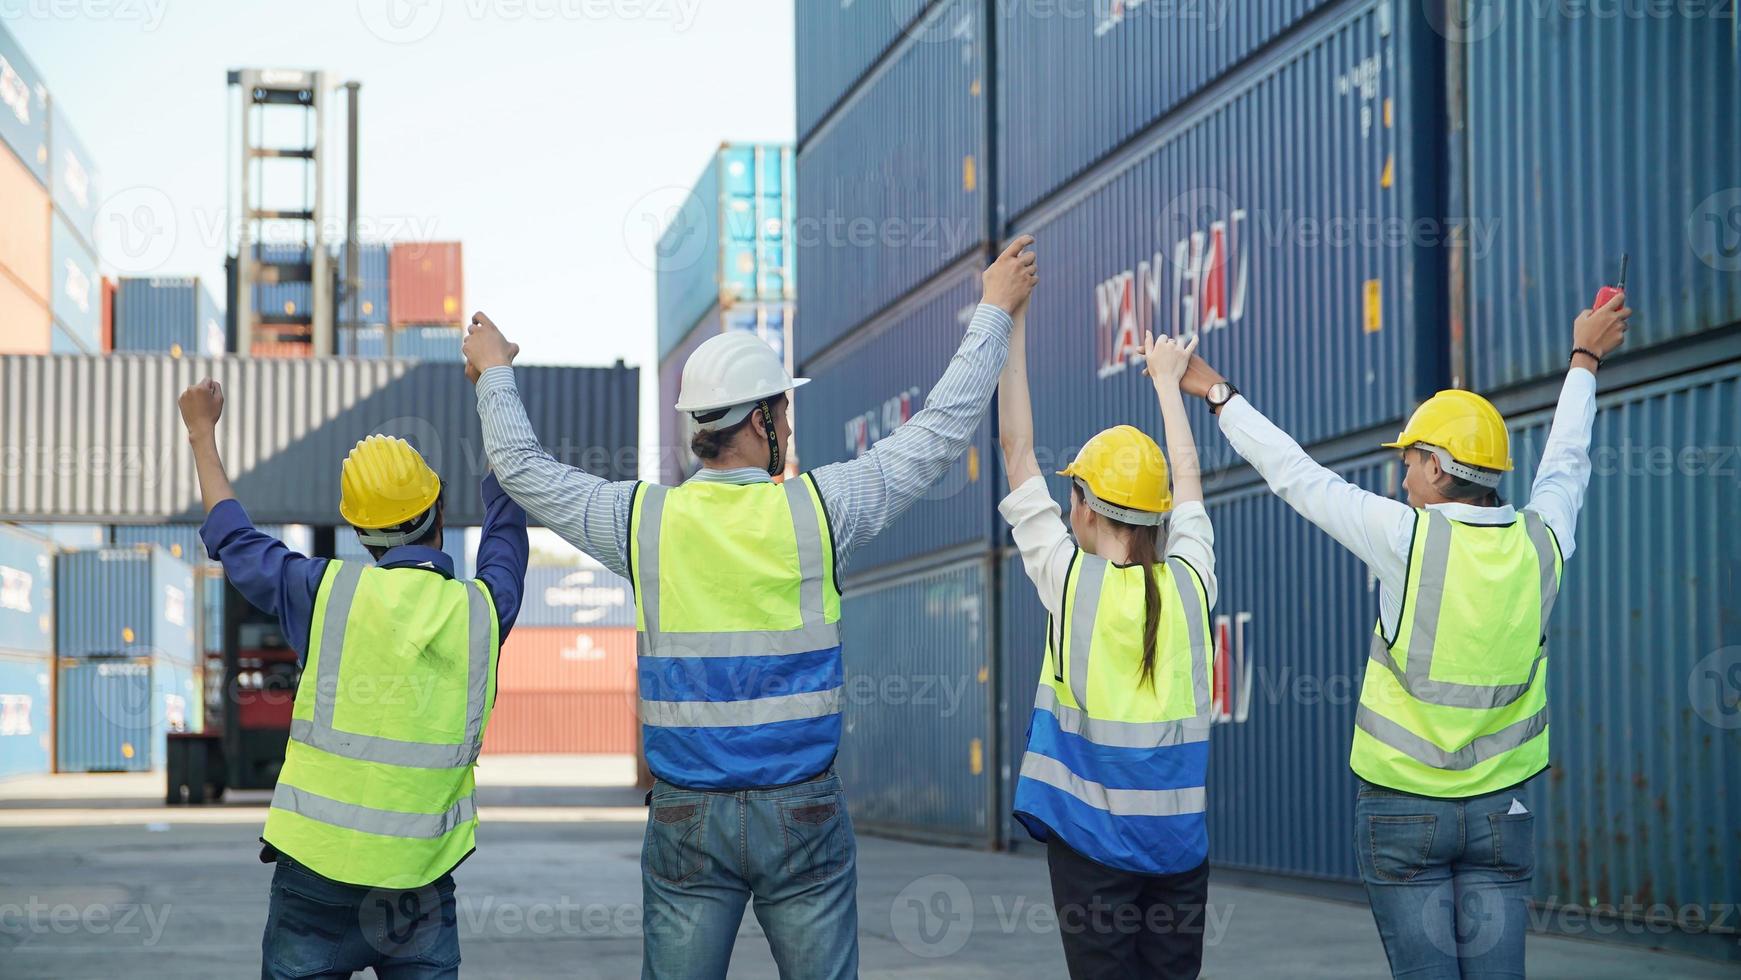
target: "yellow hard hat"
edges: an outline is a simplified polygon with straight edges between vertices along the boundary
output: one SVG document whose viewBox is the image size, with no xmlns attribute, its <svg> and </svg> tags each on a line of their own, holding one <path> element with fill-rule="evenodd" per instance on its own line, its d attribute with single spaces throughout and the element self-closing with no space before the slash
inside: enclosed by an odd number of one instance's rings
<svg viewBox="0 0 1741 980">
<path fill-rule="evenodd" d="M 1167 463 L 1160 447 L 1145 433 L 1131 425 L 1120 425 L 1101 431 L 1085 444 L 1070 464 L 1057 474 L 1072 477 L 1084 490 L 1084 497 L 1091 508 L 1105 516 L 1130 524 L 1157 525 L 1173 507 Z"/>
<path fill-rule="evenodd" d="M 1470 391 L 1452 389 L 1438 392 L 1417 408 L 1395 441 L 1382 444 L 1387 447 L 1404 449 L 1420 446 L 1441 450 L 1456 462 L 1490 471 L 1504 472 L 1513 469 L 1509 453 L 1509 434 L 1503 417 L 1488 400 Z M 1455 475 L 1470 479 L 1466 474 L 1449 470 Z M 1476 476 L 1476 482 L 1488 482 Z"/>
<path fill-rule="evenodd" d="M 429 512 L 440 497 L 440 479 L 414 448 L 403 439 L 382 435 L 370 435 L 356 444 L 342 464 L 340 514 L 353 527 L 366 530 L 397 527 Z"/>
</svg>

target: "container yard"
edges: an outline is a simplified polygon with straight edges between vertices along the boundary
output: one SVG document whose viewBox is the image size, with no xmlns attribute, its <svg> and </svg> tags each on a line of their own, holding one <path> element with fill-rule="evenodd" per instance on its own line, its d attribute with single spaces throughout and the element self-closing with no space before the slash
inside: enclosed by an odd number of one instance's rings
<svg viewBox="0 0 1741 980">
<path fill-rule="evenodd" d="M 0 9 L 0 976 L 879 977 L 1728 977 L 1741 960 L 1741 168 L 1741 21 L 1724 5 L 1483 4 L 1472 0 L 1305 0 L 1252 4 L 748 0 L 731 16 L 666 4 L 309 9 L 294 33 L 263 12 Z M 554 96 L 568 108 L 556 126 L 532 113 Z"/>
</svg>

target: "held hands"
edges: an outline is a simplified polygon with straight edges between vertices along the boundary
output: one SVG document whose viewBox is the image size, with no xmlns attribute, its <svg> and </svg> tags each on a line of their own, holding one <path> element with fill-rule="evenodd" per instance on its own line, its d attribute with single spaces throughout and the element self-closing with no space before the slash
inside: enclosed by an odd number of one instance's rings
<svg viewBox="0 0 1741 980">
<path fill-rule="evenodd" d="M 178 402 L 181 415 L 190 436 L 210 435 L 215 429 L 215 425 L 221 416 L 224 404 L 224 395 L 221 385 L 214 380 L 208 378 L 188 387 L 179 397 Z"/>
<path fill-rule="evenodd" d="M 473 314 L 462 348 L 466 362 L 465 375 L 474 385 L 484 371 L 496 366 L 510 366 L 520 350 L 519 345 L 509 342 L 490 319 L 480 311 Z"/>
<path fill-rule="evenodd" d="M 1013 241 L 983 273 L 983 303 L 999 307 L 1012 315 L 1024 308 L 1038 280 L 1036 254 L 1025 250 L 1034 244 L 1034 236 L 1024 235 Z"/>
<path fill-rule="evenodd" d="M 1599 358 L 1605 358 L 1622 345 L 1627 327 L 1627 322 L 1634 311 L 1625 305 L 1626 298 L 1624 293 L 1617 293 L 1599 308 L 1582 311 L 1577 317 L 1573 326 L 1573 346 L 1592 352 Z"/>
<path fill-rule="evenodd" d="M 1195 333 L 1184 344 L 1166 334 L 1157 339 L 1152 332 L 1146 332 L 1141 350 L 1146 360 L 1144 373 L 1150 377 L 1158 391 L 1168 388 L 1177 388 L 1185 375 L 1201 335 Z"/>
</svg>

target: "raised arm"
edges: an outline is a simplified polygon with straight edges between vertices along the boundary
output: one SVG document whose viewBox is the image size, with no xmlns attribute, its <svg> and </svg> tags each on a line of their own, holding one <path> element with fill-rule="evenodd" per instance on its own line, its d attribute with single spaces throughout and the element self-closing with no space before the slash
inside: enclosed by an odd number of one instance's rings
<svg viewBox="0 0 1741 980">
<path fill-rule="evenodd" d="M 1157 340 L 1152 333 L 1145 333 L 1143 351 L 1146 361 L 1145 372 L 1154 384 L 1163 421 L 1166 454 L 1170 465 L 1174 505 L 1203 501 L 1198 453 L 1185 409 L 1180 384 L 1200 338 L 1200 334 L 1194 334 L 1188 342 L 1181 344 L 1171 337 L 1163 336 Z"/>
<path fill-rule="evenodd" d="M 214 380 L 208 378 L 187 388 L 179 398 L 178 405 L 188 432 L 205 512 L 209 514 L 218 504 L 235 496 L 216 445 L 215 428 L 224 408 L 224 395 L 221 386 Z"/>
<path fill-rule="evenodd" d="M 1026 249 L 1034 242 L 1028 235 L 1014 241 L 983 274 L 984 294 L 960 348 L 925 402 L 924 408 L 861 457 L 817 468 L 812 474 L 825 501 L 838 550 L 844 561 L 851 551 L 873 538 L 932 487 L 952 462 L 964 454 L 986 411 L 1007 356 L 1012 311 L 1020 308 L 1037 282 L 1036 260 Z"/>
<path fill-rule="evenodd" d="M 1011 489 L 1019 487 L 1034 477 L 1041 475 L 1033 445 L 1033 420 L 1026 362 L 1025 333 L 1027 308 L 1025 303 L 1014 312 L 1008 356 L 998 383 L 998 414 L 999 440 L 1005 464 L 1005 470 Z"/>
<path fill-rule="evenodd" d="M 528 420 L 515 383 L 512 363 L 520 348 L 506 339 L 489 318 L 480 312 L 474 314 L 463 346 L 467 377 L 474 381 L 486 453 L 499 484 L 536 522 L 549 528 L 616 574 L 627 577 L 627 532 L 634 481 L 611 482 L 555 460 L 539 443 Z"/>
</svg>

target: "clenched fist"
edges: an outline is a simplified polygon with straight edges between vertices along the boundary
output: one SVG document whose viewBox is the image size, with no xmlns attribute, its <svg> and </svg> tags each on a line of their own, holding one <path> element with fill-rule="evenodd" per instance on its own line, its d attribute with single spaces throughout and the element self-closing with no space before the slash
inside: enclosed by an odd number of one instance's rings
<svg viewBox="0 0 1741 980">
<path fill-rule="evenodd" d="M 178 400 L 180 412 L 190 435 L 199 435 L 212 432 L 222 413 L 224 402 L 222 386 L 214 380 L 208 378 L 186 388 Z"/>
<path fill-rule="evenodd" d="M 1633 312 L 1626 304 L 1625 293 L 1617 293 L 1605 304 L 1598 308 L 1584 311 L 1576 318 L 1573 329 L 1573 346 L 1593 352 L 1597 358 L 1604 358 L 1620 347 L 1624 340 L 1628 320 Z"/>
<path fill-rule="evenodd" d="M 1025 306 L 1038 281 L 1036 256 L 1032 251 L 1023 251 L 1035 243 L 1034 237 L 1024 234 L 1011 243 L 982 275 L 983 289 L 982 303 L 994 305 L 1013 315 Z"/>
<path fill-rule="evenodd" d="M 511 365 L 520 350 L 519 346 L 508 341 L 490 319 L 480 311 L 473 314 L 462 348 L 466 361 L 466 377 L 475 384 L 483 372 L 493 367 Z"/>
</svg>

